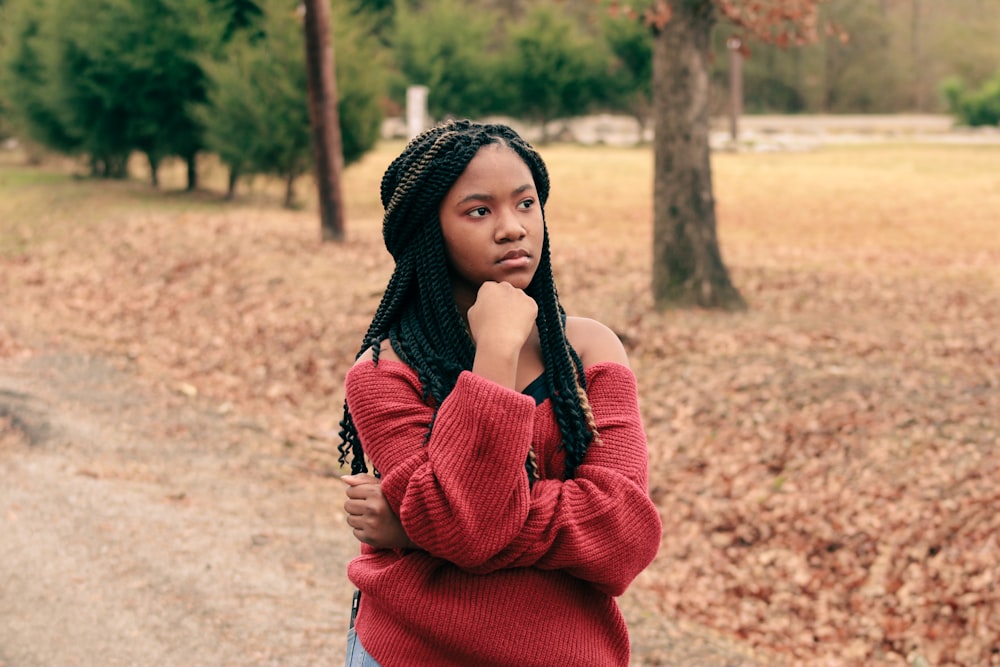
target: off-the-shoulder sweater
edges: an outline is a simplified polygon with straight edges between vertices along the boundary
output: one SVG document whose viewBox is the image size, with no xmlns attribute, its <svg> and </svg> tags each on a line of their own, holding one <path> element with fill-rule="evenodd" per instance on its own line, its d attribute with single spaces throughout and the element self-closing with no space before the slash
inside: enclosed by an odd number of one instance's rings
<svg viewBox="0 0 1000 667">
<path fill-rule="evenodd" d="M 614 667 L 629 664 L 630 647 L 626 626 L 615 599 L 653 559 L 660 543 L 661 520 L 648 494 L 646 439 L 640 416 L 635 376 L 629 368 L 609 361 L 586 369 L 587 391 L 599 436 L 570 480 L 564 478 L 564 457 L 550 399 L 543 402 L 464 371 L 452 392 L 440 405 L 429 440 L 427 434 L 434 410 L 423 398 L 418 376 L 403 362 L 360 362 L 347 374 L 346 398 L 364 448 L 381 475 L 382 491 L 418 550 L 376 550 L 365 545 L 348 567 L 349 579 L 363 592 L 355 628 L 363 646 L 384 667 L 403 665 L 501 667 L 539 665 Z M 538 457 L 539 480 L 529 486 L 524 462 L 532 445 Z"/>
</svg>

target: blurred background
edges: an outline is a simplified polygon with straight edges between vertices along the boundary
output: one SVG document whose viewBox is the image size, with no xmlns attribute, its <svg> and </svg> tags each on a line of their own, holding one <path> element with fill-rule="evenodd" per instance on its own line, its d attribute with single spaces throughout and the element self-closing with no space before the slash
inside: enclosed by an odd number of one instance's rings
<svg viewBox="0 0 1000 667">
<path fill-rule="evenodd" d="M 122 176 L 130 153 L 144 154 L 155 179 L 158 164 L 170 156 L 189 161 L 190 186 L 197 187 L 196 154 L 215 154 L 230 168 L 232 188 L 239 178 L 262 172 L 293 180 L 310 166 L 303 31 L 304 7 L 289 0 L 0 0 L 0 137 L 16 142 L 37 159 L 44 150 L 85 157 L 95 175 Z M 538 3 L 515 0 L 338 0 L 330 6 L 344 160 L 350 165 L 379 138 L 405 135 L 406 94 L 412 86 L 426 87 L 427 122 L 452 117 L 504 116 L 539 128 L 538 138 L 628 142 L 652 138 L 652 2 L 624 3 L 608 0 L 564 0 Z M 779 5 L 783 13 L 749 20 L 738 2 L 722 0 L 710 41 L 710 114 L 723 124 L 731 114 L 946 114 L 959 124 L 995 126 L 1000 120 L 1000 4 L 995 0 L 835 0 L 800 5 L 818 8 L 818 16 Z M 573 134 L 565 120 L 595 114 L 605 116 L 604 126 Z"/>
</svg>

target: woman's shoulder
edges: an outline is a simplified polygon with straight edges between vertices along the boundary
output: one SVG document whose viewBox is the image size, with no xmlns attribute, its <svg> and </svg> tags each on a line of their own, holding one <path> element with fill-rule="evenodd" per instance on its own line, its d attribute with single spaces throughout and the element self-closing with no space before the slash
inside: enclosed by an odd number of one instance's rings
<svg viewBox="0 0 1000 667">
<path fill-rule="evenodd" d="M 387 360 L 399 363 L 404 363 L 392 348 L 389 340 L 384 340 L 381 344 L 379 352 L 379 360 Z M 355 362 L 355 366 L 364 362 L 371 362 L 374 357 L 373 351 L 370 347 L 365 349 Z"/>
<path fill-rule="evenodd" d="M 567 337 L 581 359 L 585 368 L 607 362 L 611 362 L 630 367 L 627 353 L 620 339 L 612 329 L 599 321 L 587 317 L 568 316 L 566 322 L 566 331 Z"/>
<path fill-rule="evenodd" d="M 419 383 L 416 373 L 398 357 L 386 341 L 380 351 L 377 363 L 374 362 L 374 356 L 371 349 L 366 349 L 356 360 L 348 371 L 346 379 L 348 386 L 355 385 L 360 381 L 363 385 L 373 387 L 383 382 L 395 382 L 402 380 L 409 384 Z"/>
</svg>

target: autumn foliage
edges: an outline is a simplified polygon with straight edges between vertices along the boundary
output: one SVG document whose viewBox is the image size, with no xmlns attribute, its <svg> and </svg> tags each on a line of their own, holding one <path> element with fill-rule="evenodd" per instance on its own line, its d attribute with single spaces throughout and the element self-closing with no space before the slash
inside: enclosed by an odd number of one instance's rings
<svg viewBox="0 0 1000 667">
<path fill-rule="evenodd" d="M 723 20 L 764 42 L 776 44 L 780 46 L 803 45 L 815 42 L 821 33 L 820 6 L 830 0 L 700 0 L 687 5 L 699 5 L 701 12 L 717 12 L 717 18 Z M 610 4 L 609 12 L 614 16 L 625 15 L 641 21 L 655 31 L 662 30 L 673 17 L 674 11 L 673 4 L 667 0 L 656 0 L 649 2 L 622 3 L 616 0 Z M 826 25 L 823 30 L 831 30 L 832 26 Z"/>
</svg>

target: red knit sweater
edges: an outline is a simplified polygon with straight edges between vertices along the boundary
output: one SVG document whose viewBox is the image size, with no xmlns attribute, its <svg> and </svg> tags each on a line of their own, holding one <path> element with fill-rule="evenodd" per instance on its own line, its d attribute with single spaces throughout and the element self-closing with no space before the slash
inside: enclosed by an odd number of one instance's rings
<svg viewBox="0 0 1000 667">
<path fill-rule="evenodd" d="M 359 363 L 348 373 L 345 394 L 362 443 L 382 477 L 382 491 L 418 550 L 375 550 L 365 545 L 347 569 L 350 579 L 363 593 L 355 628 L 364 647 L 383 667 L 412 666 L 508 667 L 533 665 L 581 667 L 628 666 L 630 651 L 627 628 L 614 599 L 655 556 L 661 537 L 660 515 L 648 496 L 646 440 L 639 413 L 635 378 L 629 368 L 612 362 L 587 368 L 588 394 L 601 442 L 592 444 L 574 479 L 563 480 L 564 455 L 559 451 L 560 436 L 549 399 L 536 406 L 534 399 L 465 371 L 439 409 L 430 440 L 424 441 L 433 411 L 424 401 L 417 376 L 406 364 L 385 360 Z M 524 463 L 532 444 L 538 457 L 540 479 L 529 489 Z"/>
</svg>

